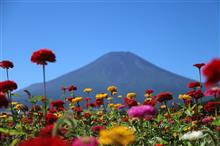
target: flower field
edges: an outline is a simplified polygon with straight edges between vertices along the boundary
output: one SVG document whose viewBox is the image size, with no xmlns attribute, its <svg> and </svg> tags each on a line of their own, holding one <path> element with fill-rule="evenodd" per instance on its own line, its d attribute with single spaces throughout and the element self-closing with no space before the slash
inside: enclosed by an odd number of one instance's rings
<svg viewBox="0 0 220 146">
<path fill-rule="evenodd" d="M 78 90 L 77 85 L 70 85 L 66 87 L 61 87 L 62 94 L 60 99 L 54 100 L 47 98 L 47 88 L 45 75 L 45 71 L 48 64 L 56 61 L 56 56 L 50 49 L 40 49 L 33 53 L 30 61 L 42 67 L 43 77 L 43 95 L 33 96 L 26 89 L 25 92 L 28 96 L 29 106 L 14 101 L 14 97 L 20 96 L 14 93 L 18 86 L 15 81 L 10 81 L 9 71 L 13 70 L 14 65 L 11 61 L 5 60 L 0 62 L 0 68 L 5 70 L 7 79 L 0 82 L 0 108 L 4 110 L 0 115 L 0 145 L 3 146 L 106 146 L 169 146 L 220 146 L 220 89 L 219 85 L 220 79 L 220 59 L 216 58 L 205 64 L 203 63 L 193 65 L 198 71 L 199 77 L 199 81 L 191 82 L 187 84 L 188 92 L 184 93 L 179 93 L 178 97 L 174 96 L 171 92 L 167 91 L 156 94 L 153 89 L 147 89 L 143 92 L 143 96 L 137 98 L 137 94 L 133 92 L 127 93 L 123 95 L 118 94 L 119 89 L 115 86 L 106 87 L 106 93 L 98 93 L 90 87 L 83 89 L 84 95 L 76 95 L 74 91 Z M 179 104 L 173 101 L 174 98 L 179 98 Z M 203 75 L 205 79 L 204 85 L 201 80 Z M 143 98 L 143 102 L 137 102 L 139 98 Z"/>
</svg>

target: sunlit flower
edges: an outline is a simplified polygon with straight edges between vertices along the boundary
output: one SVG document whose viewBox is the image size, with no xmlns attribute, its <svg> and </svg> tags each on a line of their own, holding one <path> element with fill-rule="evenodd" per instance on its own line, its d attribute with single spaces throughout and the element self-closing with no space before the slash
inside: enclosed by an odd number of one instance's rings
<svg viewBox="0 0 220 146">
<path fill-rule="evenodd" d="M 132 92 L 131 92 L 127 94 L 127 98 L 132 99 L 136 97 L 136 93 Z"/>
<path fill-rule="evenodd" d="M 180 94 L 178 98 L 184 100 L 188 100 L 192 98 L 192 97 L 187 94 Z"/>
<path fill-rule="evenodd" d="M 108 97 L 108 94 L 106 93 L 98 93 L 100 94 L 96 94 L 96 99 L 103 99 Z"/>
<path fill-rule="evenodd" d="M 56 57 L 55 55 L 51 50 L 47 49 L 43 48 L 45 49 L 41 49 L 39 50 L 34 52 L 31 57 L 31 61 L 38 64 L 43 65 L 47 65 L 47 62 L 54 62 L 56 61 Z"/>
<path fill-rule="evenodd" d="M 93 91 L 92 88 L 86 88 L 82 91 L 88 93 L 89 93 Z"/>
<path fill-rule="evenodd" d="M 6 93 L 10 91 L 16 90 L 17 89 L 17 85 L 14 81 L 8 80 L 0 82 L 0 92 Z"/>
<path fill-rule="evenodd" d="M 216 84 L 220 81 L 220 60 L 219 58 L 215 58 L 217 59 L 214 59 L 204 66 L 203 73 L 203 74 L 206 78 L 206 85 L 208 86 Z"/>
<path fill-rule="evenodd" d="M 120 145 L 125 146 L 134 142 L 135 140 L 134 131 L 127 127 L 121 126 L 116 126 L 118 127 L 114 127 L 111 129 L 105 130 L 101 130 L 100 132 L 100 136 L 98 140 L 100 144 L 107 145 Z"/>
<path fill-rule="evenodd" d="M 75 139 L 74 138 L 72 145 L 73 146 L 98 146 L 99 143 L 98 142 L 96 138 L 94 137 L 80 137 Z"/>
<path fill-rule="evenodd" d="M 84 99 L 81 97 L 76 97 L 72 99 L 72 103 L 75 103 L 80 102 Z"/>
<path fill-rule="evenodd" d="M 179 138 L 182 140 L 187 140 L 191 141 L 201 139 L 199 138 L 203 138 L 203 136 L 204 136 L 202 131 L 191 131 L 184 134 L 184 135 Z"/>
<path fill-rule="evenodd" d="M 15 67 L 14 66 L 12 62 L 7 60 L 4 60 L 0 62 L 0 67 L 4 69 L 7 69 Z"/>
<path fill-rule="evenodd" d="M 111 93 L 112 96 L 114 92 L 115 95 L 117 92 L 117 87 L 115 86 L 110 86 L 106 89 Z"/>
</svg>

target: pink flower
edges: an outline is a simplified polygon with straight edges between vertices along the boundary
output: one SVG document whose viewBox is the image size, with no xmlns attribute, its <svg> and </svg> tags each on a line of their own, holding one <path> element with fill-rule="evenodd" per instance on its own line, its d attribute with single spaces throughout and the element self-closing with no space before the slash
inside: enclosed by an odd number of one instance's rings
<svg viewBox="0 0 220 146">
<path fill-rule="evenodd" d="M 210 117 L 206 117 L 202 119 L 202 122 L 206 124 L 210 123 L 215 119 L 213 117 L 209 116 Z"/>
<path fill-rule="evenodd" d="M 152 116 L 156 114 L 156 111 L 154 107 L 149 105 L 141 105 L 139 106 L 135 106 L 129 109 L 128 112 L 129 117 L 140 118 L 144 118 L 148 116 Z"/>
<path fill-rule="evenodd" d="M 98 142 L 96 138 L 94 137 L 79 137 L 81 138 L 77 138 L 73 140 L 72 146 L 98 146 Z"/>
</svg>

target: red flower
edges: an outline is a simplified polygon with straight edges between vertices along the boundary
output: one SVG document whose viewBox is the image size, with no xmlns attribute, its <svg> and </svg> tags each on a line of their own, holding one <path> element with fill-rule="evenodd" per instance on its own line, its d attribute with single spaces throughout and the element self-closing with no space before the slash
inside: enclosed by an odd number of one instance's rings
<svg viewBox="0 0 220 146">
<path fill-rule="evenodd" d="M 92 131 L 98 133 L 102 130 L 106 128 L 107 127 L 103 126 L 95 125 L 97 126 L 93 126 L 91 127 Z"/>
<path fill-rule="evenodd" d="M 103 103 L 103 99 L 96 99 L 95 103 L 96 105 L 97 106 L 101 106 Z"/>
<path fill-rule="evenodd" d="M 144 103 L 144 105 L 148 105 L 155 106 L 157 102 L 158 101 L 152 100 L 146 100 Z"/>
<path fill-rule="evenodd" d="M 0 82 L 0 92 L 7 93 L 5 92 L 16 90 L 17 89 L 17 85 L 14 81 L 8 80 L 6 81 Z"/>
<path fill-rule="evenodd" d="M 74 107 L 73 110 L 79 113 L 80 112 L 82 112 L 84 110 L 80 107 Z"/>
<path fill-rule="evenodd" d="M 188 88 L 194 88 L 201 87 L 201 86 L 200 82 L 192 82 L 188 83 L 187 87 L 188 85 Z"/>
<path fill-rule="evenodd" d="M 76 98 L 74 97 L 70 97 L 65 99 L 67 100 L 65 101 L 72 102 L 72 99 Z"/>
<path fill-rule="evenodd" d="M 202 91 L 203 90 L 195 90 L 197 91 L 192 90 L 194 91 L 189 91 L 187 94 L 195 99 L 198 99 L 204 97 L 204 95 Z"/>
<path fill-rule="evenodd" d="M 0 63 L 0 67 L 2 67 L 3 69 L 7 69 L 15 67 L 14 66 L 12 62 L 7 60 L 2 61 Z"/>
<path fill-rule="evenodd" d="M 58 118 L 56 118 L 58 117 L 51 113 L 48 113 L 46 117 L 46 120 L 47 124 L 52 124 L 57 121 Z"/>
<path fill-rule="evenodd" d="M 91 117 L 91 114 L 89 113 L 84 113 L 83 117 L 87 119 Z"/>
<path fill-rule="evenodd" d="M 51 106 L 57 108 L 63 108 L 64 102 L 61 100 L 55 100 L 51 102 Z"/>
<path fill-rule="evenodd" d="M 77 87 L 73 85 L 72 85 L 68 87 L 68 91 L 76 91 L 77 89 Z"/>
<path fill-rule="evenodd" d="M 204 109 L 208 112 L 213 112 L 215 110 L 215 106 L 216 106 L 220 105 L 220 102 L 208 102 L 208 103 L 204 105 Z"/>
<path fill-rule="evenodd" d="M 154 91 L 150 89 L 144 91 L 146 92 L 144 93 L 148 94 L 152 94 Z"/>
<path fill-rule="evenodd" d="M 206 65 L 204 63 L 200 63 L 199 64 L 195 64 L 192 66 L 198 67 L 196 68 L 200 69 L 204 66 Z"/>
<path fill-rule="evenodd" d="M 47 49 L 43 48 L 45 49 L 41 49 L 39 50 L 34 52 L 31 57 L 31 61 L 34 63 L 36 63 L 42 65 L 47 65 L 47 62 L 54 62 L 56 61 L 56 57 L 55 55 L 51 50 Z"/>
<path fill-rule="evenodd" d="M 68 146 L 68 144 L 65 144 L 67 143 L 58 137 L 34 137 L 36 138 L 29 139 L 20 143 L 19 146 Z"/>
<path fill-rule="evenodd" d="M 45 137 L 49 137 L 52 136 L 52 130 L 53 132 L 54 125 L 50 124 L 52 125 L 49 125 L 41 129 L 39 133 L 39 136 Z"/>
<path fill-rule="evenodd" d="M 157 101 L 161 103 L 162 102 L 166 101 L 171 100 L 173 99 L 172 94 L 169 92 L 161 92 L 161 93 L 157 95 Z"/>
<path fill-rule="evenodd" d="M 220 81 L 220 59 L 216 58 L 217 59 L 214 59 L 205 66 L 203 70 L 203 74 L 206 78 L 206 86 L 210 86 L 216 84 Z"/>
<path fill-rule="evenodd" d="M 9 103 L 9 102 L 5 95 L 3 94 L 5 93 L 0 93 L 0 108 L 5 107 L 5 108 L 8 107 Z"/>
<path fill-rule="evenodd" d="M 130 107 L 135 106 L 137 105 L 137 101 L 133 99 L 127 98 L 128 97 L 124 98 L 124 101 L 126 105 Z"/>
</svg>

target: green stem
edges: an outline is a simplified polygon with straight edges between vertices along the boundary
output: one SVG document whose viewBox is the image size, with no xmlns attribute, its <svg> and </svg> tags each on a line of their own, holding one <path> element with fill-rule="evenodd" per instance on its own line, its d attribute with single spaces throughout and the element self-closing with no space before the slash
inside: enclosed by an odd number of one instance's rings
<svg viewBox="0 0 220 146">
<path fill-rule="evenodd" d="M 44 104 L 44 111 L 45 109 L 44 114 L 45 121 L 46 121 L 47 111 L 47 104 L 46 100 L 47 102 L 46 91 L 46 80 L 45 69 L 45 65 L 43 65 L 43 82 L 44 96 L 45 99 Z"/>
</svg>

